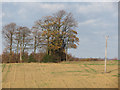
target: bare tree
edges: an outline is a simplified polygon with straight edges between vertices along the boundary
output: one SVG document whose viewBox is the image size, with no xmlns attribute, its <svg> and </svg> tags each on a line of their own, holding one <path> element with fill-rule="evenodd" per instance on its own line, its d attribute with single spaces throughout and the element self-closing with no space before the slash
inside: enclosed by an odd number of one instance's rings
<svg viewBox="0 0 120 90">
<path fill-rule="evenodd" d="M 53 31 L 53 27 L 52 26 L 54 25 L 53 21 L 54 21 L 52 17 L 51 16 L 47 16 L 35 22 L 35 26 L 38 27 L 36 28 L 42 31 L 42 35 L 41 33 L 43 41 L 41 45 L 44 45 L 44 49 L 45 47 L 46 45 L 46 51 L 49 56 L 50 52 L 50 47 L 48 46 L 50 46 L 51 32 Z"/>
<path fill-rule="evenodd" d="M 62 10 L 61 10 L 56 13 L 55 13 L 50 16 L 46 16 L 41 19 L 36 21 L 34 26 L 30 29 L 27 27 L 18 26 L 14 23 L 10 23 L 10 24 L 4 26 L 3 29 L 3 36 L 7 43 L 8 44 L 7 47 L 9 47 L 10 57 L 12 54 L 13 50 L 16 50 L 18 56 L 19 52 L 20 54 L 20 60 L 22 63 L 22 57 L 24 56 L 24 52 L 30 50 L 28 49 L 33 49 L 34 53 L 35 53 L 40 50 L 44 51 L 46 49 L 47 54 L 50 55 L 55 54 L 53 55 L 60 56 L 60 60 L 64 60 L 66 54 L 66 60 L 67 58 L 67 50 L 70 48 L 77 48 L 77 45 L 79 41 L 79 37 L 78 39 L 77 34 L 76 28 L 77 26 L 77 22 L 74 18 L 72 14 L 73 13 L 67 13 L 66 11 Z"/>
<path fill-rule="evenodd" d="M 32 36 L 31 34 L 32 38 L 32 40 L 33 42 L 32 44 L 33 48 L 35 54 L 37 49 L 38 51 L 42 46 L 44 44 L 42 44 L 44 40 L 43 39 L 41 34 L 43 34 L 41 32 L 37 27 L 33 26 L 32 29 Z"/>
<path fill-rule="evenodd" d="M 28 50 L 29 49 L 29 45 L 32 39 L 31 36 L 31 30 L 29 28 L 20 26 L 16 31 L 15 34 L 16 32 L 15 36 L 17 51 L 17 55 L 19 51 L 20 53 L 20 61 L 22 61 L 22 56 L 23 56 L 26 49 Z"/>
<path fill-rule="evenodd" d="M 9 47 L 10 57 L 12 54 L 14 41 L 15 32 L 17 28 L 17 25 L 15 23 L 11 23 L 6 25 L 3 27 L 2 34 L 4 35 L 2 35 L 5 40 L 7 43 L 7 47 Z"/>
</svg>

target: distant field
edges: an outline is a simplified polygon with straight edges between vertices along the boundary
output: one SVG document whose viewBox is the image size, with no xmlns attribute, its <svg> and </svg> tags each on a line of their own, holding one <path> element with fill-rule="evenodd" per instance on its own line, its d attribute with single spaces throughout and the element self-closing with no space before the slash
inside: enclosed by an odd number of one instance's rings
<svg viewBox="0 0 120 90">
<path fill-rule="evenodd" d="M 118 62 L 117 60 L 115 61 L 108 61 L 107 64 L 107 73 L 104 73 L 104 61 L 88 61 L 90 62 L 85 61 L 71 62 L 53 63 L 20 63 L 2 64 L 2 88 L 118 88 L 118 77 L 120 77 L 120 74 L 118 74 Z"/>
</svg>

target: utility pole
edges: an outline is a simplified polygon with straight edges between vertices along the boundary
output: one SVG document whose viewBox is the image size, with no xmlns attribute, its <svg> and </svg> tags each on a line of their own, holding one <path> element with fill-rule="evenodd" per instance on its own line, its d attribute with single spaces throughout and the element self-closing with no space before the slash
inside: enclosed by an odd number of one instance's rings
<svg viewBox="0 0 120 90">
<path fill-rule="evenodd" d="M 106 42 L 105 54 L 105 74 L 106 72 L 106 68 L 107 56 L 107 41 L 109 36 L 105 36 Z"/>
</svg>

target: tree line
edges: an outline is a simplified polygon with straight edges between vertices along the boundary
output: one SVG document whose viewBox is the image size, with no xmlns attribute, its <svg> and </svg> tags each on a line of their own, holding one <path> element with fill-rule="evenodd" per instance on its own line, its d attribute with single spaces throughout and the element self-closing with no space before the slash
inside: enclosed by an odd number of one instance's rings
<svg viewBox="0 0 120 90">
<path fill-rule="evenodd" d="M 75 35 L 77 35 L 77 31 L 75 30 L 77 26 L 77 22 L 73 16 L 72 13 L 67 13 L 66 11 L 62 10 L 61 10 L 57 12 L 52 14 L 51 16 L 45 16 L 42 18 L 36 21 L 32 27 L 33 28 L 29 28 L 25 26 L 19 26 L 15 23 L 11 23 L 4 26 L 3 25 L 2 33 L 3 39 L 6 44 L 5 48 L 3 52 L 4 54 L 5 52 L 9 53 L 9 62 L 11 62 L 13 53 L 17 55 L 18 55 L 18 60 L 19 58 L 20 62 L 23 62 L 25 54 L 28 53 L 32 52 L 32 55 L 38 54 L 39 56 L 41 51 L 42 52 L 46 53 L 44 55 L 42 54 L 44 57 L 44 59 L 48 58 L 50 61 L 50 58 L 56 60 L 62 61 L 67 59 L 67 50 L 70 48 L 77 48 L 78 42 L 79 42 L 79 38 Z"/>
</svg>

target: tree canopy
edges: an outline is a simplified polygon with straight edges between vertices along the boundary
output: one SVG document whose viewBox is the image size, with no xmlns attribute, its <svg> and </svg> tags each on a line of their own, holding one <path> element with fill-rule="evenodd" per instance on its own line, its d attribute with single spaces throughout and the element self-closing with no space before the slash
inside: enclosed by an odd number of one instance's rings
<svg viewBox="0 0 120 90">
<path fill-rule="evenodd" d="M 14 51 L 12 49 L 17 50 L 13 52 L 17 53 L 22 52 L 23 56 L 24 54 L 24 50 L 26 50 L 26 51 L 30 49 L 31 50 L 32 48 L 34 53 L 36 53 L 41 48 L 45 50 L 47 55 L 53 55 L 53 54 L 60 57 L 59 59 L 62 60 L 66 60 L 66 58 L 67 50 L 71 48 L 77 48 L 78 42 L 79 42 L 79 38 L 77 37 L 77 33 L 78 34 L 76 30 L 77 24 L 77 22 L 73 16 L 72 13 L 67 13 L 66 11 L 62 10 L 61 10 L 57 12 L 52 14 L 51 16 L 46 16 L 36 21 L 32 28 L 30 29 L 27 27 L 18 26 L 14 23 L 10 23 L 10 24 L 4 26 L 3 29 L 3 36 L 8 44 L 10 48 L 10 53 L 11 53 Z M 22 50 L 20 51 L 20 48 L 22 48 Z"/>
</svg>

